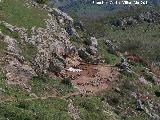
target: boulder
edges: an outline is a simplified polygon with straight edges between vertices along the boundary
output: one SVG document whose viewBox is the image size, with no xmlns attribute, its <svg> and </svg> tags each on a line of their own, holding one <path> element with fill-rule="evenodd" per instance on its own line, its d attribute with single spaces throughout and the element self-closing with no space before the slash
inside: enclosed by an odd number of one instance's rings
<svg viewBox="0 0 160 120">
<path fill-rule="evenodd" d="M 66 20 L 71 21 L 73 24 L 73 19 L 65 13 L 60 10 L 56 8 L 51 8 L 53 9 L 49 12 L 52 14 L 57 16 L 61 16 Z"/>
<path fill-rule="evenodd" d="M 148 110 L 149 109 L 145 107 L 145 111 L 147 115 L 148 114 L 151 119 L 152 120 L 160 120 L 160 119 L 159 115 L 156 114 Z"/>
<path fill-rule="evenodd" d="M 88 40 L 86 44 L 88 45 L 86 49 L 89 54 L 94 55 L 96 54 L 98 50 L 97 49 L 98 43 L 96 38 L 95 37 L 91 37 L 90 40 Z"/>
</svg>

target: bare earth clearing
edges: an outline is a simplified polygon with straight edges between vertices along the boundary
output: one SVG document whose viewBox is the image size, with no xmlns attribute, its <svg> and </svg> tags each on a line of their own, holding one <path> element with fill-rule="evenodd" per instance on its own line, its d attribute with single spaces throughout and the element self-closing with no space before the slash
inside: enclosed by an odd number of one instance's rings
<svg viewBox="0 0 160 120">
<path fill-rule="evenodd" d="M 95 65 L 89 64 L 84 64 L 79 66 L 79 68 L 83 71 L 78 72 L 66 71 L 66 75 L 71 77 L 72 79 L 73 77 L 72 83 L 78 90 L 82 91 L 86 91 L 88 93 L 93 93 L 98 92 L 104 90 L 109 87 L 108 86 L 110 81 L 115 80 L 118 78 L 118 72 L 113 68 L 110 66 L 102 64 Z"/>
</svg>

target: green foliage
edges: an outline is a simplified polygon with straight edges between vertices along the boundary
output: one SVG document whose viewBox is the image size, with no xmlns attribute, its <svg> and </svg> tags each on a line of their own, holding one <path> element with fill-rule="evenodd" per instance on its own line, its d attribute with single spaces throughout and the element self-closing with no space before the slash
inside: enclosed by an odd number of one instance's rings
<svg viewBox="0 0 160 120">
<path fill-rule="evenodd" d="M 80 41 L 80 40 L 77 36 L 73 35 L 71 36 L 70 37 L 70 41 L 75 43 L 79 43 Z"/>
<path fill-rule="evenodd" d="M 73 86 L 71 84 L 69 85 L 65 84 L 61 81 L 64 81 L 60 79 L 53 79 L 49 78 L 46 76 L 47 77 L 43 77 L 37 76 L 39 77 L 34 77 L 30 82 L 31 88 L 32 86 L 32 90 L 35 94 L 36 92 L 36 95 L 41 96 L 48 95 L 52 95 L 57 94 L 61 96 L 62 95 L 64 95 L 70 92 L 73 92 L 74 90 Z M 57 93 L 54 92 L 57 91 Z M 65 80 L 67 80 L 66 78 Z"/>
<path fill-rule="evenodd" d="M 49 98 L 45 100 L 39 100 L 41 99 L 36 100 L 20 101 L 12 102 L 8 102 L 0 103 L 0 120 L 1 118 L 4 120 L 8 118 L 8 119 L 13 120 L 71 120 L 71 119 L 67 113 L 67 109 L 68 103 L 63 100 L 55 98 Z"/>
<path fill-rule="evenodd" d="M 0 41 L 0 57 L 4 56 L 5 54 L 5 50 L 6 52 L 7 47 L 6 43 L 2 41 Z"/>
<path fill-rule="evenodd" d="M 90 19 L 86 17 L 81 17 L 82 20 L 85 24 L 86 28 L 88 31 L 93 33 L 97 38 L 104 39 L 106 40 L 107 39 L 111 40 L 116 41 L 114 44 L 118 45 L 121 52 L 123 52 L 127 51 L 133 53 L 134 53 L 143 57 L 150 60 L 156 60 L 159 58 L 160 54 L 160 47 L 157 46 L 160 44 L 159 31 L 160 24 L 149 24 L 146 22 L 140 22 L 134 26 L 132 27 L 127 26 L 125 30 L 123 30 L 120 28 L 113 27 L 111 24 L 112 21 L 120 18 L 138 15 L 150 8 L 144 7 L 139 7 L 141 8 L 137 8 L 134 10 L 122 11 L 115 13 L 109 14 L 104 17 L 100 17 L 95 19 Z M 103 51 L 102 54 L 103 52 L 102 56 L 105 56 Z M 110 60 L 106 60 L 109 62 L 110 62 Z M 159 10 L 158 8 L 157 12 Z"/>
<path fill-rule="evenodd" d="M 104 120 L 108 119 L 108 115 L 107 117 L 108 114 L 104 113 L 103 103 L 102 102 L 100 98 L 96 97 L 81 97 L 83 98 L 78 97 L 73 99 L 75 100 L 74 101 L 75 105 L 77 105 L 80 111 L 80 116 L 82 120 Z"/>
<path fill-rule="evenodd" d="M 22 57 L 23 55 L 25 59 L 29 61 L 34 60 L 32 59 L 36 56 L 37 50 L 37 49 L 34 45 L 27 43 L 26 44 L 24 43 L 20 44 L 19 45 L 22 51 Z"/>
<path fill-rule="evenodd" d="M 8 86 L 5 86 L 4 90 L 6 91 L 4 93 L 5 97 L 12 97 L 17 99 L 21 99 L 30 98 L 29 93 L 21 87 L 17 85 L 12 85 Z"/>
<path fill-rule="evenodd" d="M 154 84 L 155 83 L 155 79 L 154 81 L 153 76 L 146 73 L 144 73 L 144 78 Z"/>
<path fill-rule="evenodd" d="M 15 39 L 19 38 L 19 36 L 17 32 L 15 32 L 11 31 L 4 26 L 5 25 L 0 24 L 0 29 L 3 34 L 8 35 L 11 37 L 15 38 Z"/>
<path fill-rule="evenodd" d="M 156 96 L 159 97 L 160 97 L 160 91 L 156 90 L 155 93 Z"/>
<path fill-rule="evenodd" d="M 48 0 L 35 0 L 36 2 L 40 4 L 44 4 L 48 2 Z"/>
<path fill-rule="evenodd" d="M 0 64 L 0 87 L 3 88 L 5 87 L 5 80 L 4 82 L 5 78 L 5 77 L 2 71 L 2 67 L 1 69 L 2 66 Z"/>
<path fill-rule="evenodd" d="M 117 56 L 113 54 L 111 54 L 108 52 L 106 47 L 107 47 L 105 43 L 105 39 L 103 38 L 99 38 L 98 41 L 98 51 L 99 57 L 100 55 L 102 59 L 105 60 L 105 63 L 114 65 L 119 62 L 120 58 Z"/>
<path fill-rule="evenodd" d="M 61 82 L 63 84 L 71 86 L 72 84 L 71 83 L 71 79 L 69 78 L 63 78 Z"/>
</svg>

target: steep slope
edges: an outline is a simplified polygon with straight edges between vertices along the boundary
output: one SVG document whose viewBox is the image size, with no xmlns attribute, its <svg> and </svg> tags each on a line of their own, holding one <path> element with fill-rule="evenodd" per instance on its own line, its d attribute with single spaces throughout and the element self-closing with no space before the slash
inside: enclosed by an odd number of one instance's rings
<svg viewBox="0 0 160 120">
<path fill-rule="evenodd" d="M 11 0 L 1 1 L 0 28 L 1 29 L 0 36 L 0 41 L 1 45 L 0 52 L 0 66 L 1 70 L 0 79 L 0 94 L 0 104 L 1 108 L 0 113 L 0 119 L 17 119 L 15 120 L 30 119 L 32 120 L 37 119 L 41 119 L 50 120 L 51 118 L 56 119 L 72 119 L 73 115 L 67 109 L 71 105 L 67 106 L 69 102 L 67 99 L 68 97 L 76 95 L 82 95 L 86 93 L 87 89 L 80 89 L 80 88 L 70 84 L 70 80 L 72 79 L 72 73 L 67 75 L 68 70 L 74 74 L 73 70 L 77 70 L 77 68 L 82 62 L 84 65 L 89 63 L 96 64 L 100 61 L 97 55 L 96 57 L 97 49 L 97 40 L 93 37 L 89 38 L 89 44 L 87 45 L 83 44 L 83 39 L 81 39 L 75 30 L 73 26 L 73 19 L 66 14 L 62 12 L 57 9 L 52 9 L 45 5 L 40 5 L 30 0 L 19 0 L 13 1 Z M 73 38 L 78 40 L 82 42 L 78 44 L 70 41 Z M 48 108 L 47 106 L 52 107 Z M 81 68 L 82 70 L 85 68 Z M 90 79 L 94 80 L 93 78 Z M 104 85 L 106 87 L 108 86 Z"/>
<path fill-rule="evenodd" d="M 96 39 L 93 35 L 89 34 L 83 23 L 75 21 L 69 16 L 57 9 L 48 7 L 47 5 L 40 5 L 31 0 L 2 0 L 0 12 L 0 94 L 0 119 L 23 120 L 29 119 L 30 120 L 73 120 L 108 120 L 131 119 L 155 119 L 159 120 L 159 90 L 160 78 L 153 72 L 142 64 L 144 60 L 135 61 L 128 55 L 119 52 L 114 44 L 109 40 Z"/>
</svg>

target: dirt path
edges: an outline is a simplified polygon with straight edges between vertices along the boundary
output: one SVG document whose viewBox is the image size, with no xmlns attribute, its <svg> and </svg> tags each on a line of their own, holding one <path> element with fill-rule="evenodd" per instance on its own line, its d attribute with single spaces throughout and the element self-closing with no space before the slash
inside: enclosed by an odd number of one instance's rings
<svg viewBox="0 0 160 120">
<path fill-rule="evenodd" d="M 61 99 L 66 100 L 66 98 L 68 98 L 72 96 L 75 96 L 81 94 L 79 92 L 75 92 L 73 93 L 69 93 L 64 96 L 59 96 L 53 95 L 41 97 L 28 98 L 24 99 L 18 99 L 14 97 L 12 97 L 2 100 L 0 100 L 0 103 L 7 102 L 20 101 L 29 101 L 41 99 L 39 100 L 45 100 L 49 98 L 57 98 Z"/>
</svg>

